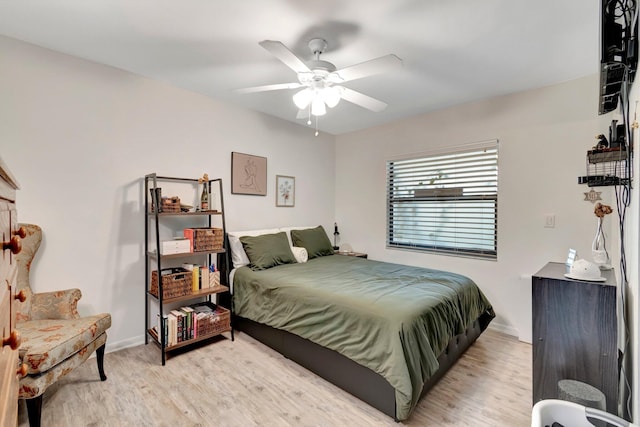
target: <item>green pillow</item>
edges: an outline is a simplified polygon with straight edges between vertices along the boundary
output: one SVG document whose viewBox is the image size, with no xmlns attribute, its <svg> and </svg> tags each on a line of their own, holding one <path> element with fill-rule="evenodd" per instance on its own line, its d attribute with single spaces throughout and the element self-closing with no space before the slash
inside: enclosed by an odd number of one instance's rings
<svg viewBox="0 0 640 427">
<path fill-rule="evenodd" d="M 321 225 L 315 228 L 298 230 L 291 230 L 291 237 L 294 246 L 303 247 L 307 250 L 309 259 L 334 254 L 334 250 L 332 244 L 327 235 L 323 227 Z"/>
<path fill-rule="evenodd" d="M 258 236 L 241 236 L 240 240 L 251 264 L 248 266 L 253 270 L 264 270 L 281 264 L 296 263 L 296 259 L 291 251 L 287 237 L 285 232 L 271 234 L 266 234 Z"/>
</svg>

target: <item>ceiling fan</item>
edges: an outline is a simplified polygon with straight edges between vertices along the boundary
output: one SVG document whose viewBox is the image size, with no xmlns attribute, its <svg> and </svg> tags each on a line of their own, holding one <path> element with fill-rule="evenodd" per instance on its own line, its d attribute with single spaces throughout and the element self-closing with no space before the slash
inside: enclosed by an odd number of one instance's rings
<svg viewBox="0 0 640 427">
<path fill-rule="evenodd" d="M 294 54 L 280 41 L 265 40 L 259 43 L 264 48 L 290 68 L 297 73 L 298 82 L 275 84 L 238 89 L 238 93 L 250 93 L 288 89 L 303 89 L 293 94 L 293 102 L 299 109 L 298 118 L 310 117 L 307 124 L 311 124 L 311 116 L 321 116 L 326 114 L 326 107 L 333 108 L 338 104 L 341 99 L 375 112 L 383 111 L 387 107 L 386 103 L 349 88 L 342 86 L 343 83 L 381 73 L 396 71 L 402 67 L 402 60 L 395 55 L 391 54 L 367 61 L 338 70 L 334 64 L 320 59 L 320 55 L 327 49 L 327 42 L 320 38 L 314 38 L 309 41 L 308 45 L 315 59 L 306 63 Z"/>
</svg>

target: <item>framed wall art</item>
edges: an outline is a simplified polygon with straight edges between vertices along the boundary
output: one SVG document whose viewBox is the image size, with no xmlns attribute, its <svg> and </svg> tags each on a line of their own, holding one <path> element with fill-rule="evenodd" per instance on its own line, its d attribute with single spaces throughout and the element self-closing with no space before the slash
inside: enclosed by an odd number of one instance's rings
<svg viewBox="0 0 640 427">
<path fill-rule="evenodd" d="M 295 207 L 295 177 L 290 176 L 276 175 L 276 207 Z"/>
<path fill-rule="evenodd" d="M 231 179 L 231 194 L 237 194 L 256 195 L 265 196 L 267 193 L 267 158 L 242 153 L 232 152 Z"/>
</svg>

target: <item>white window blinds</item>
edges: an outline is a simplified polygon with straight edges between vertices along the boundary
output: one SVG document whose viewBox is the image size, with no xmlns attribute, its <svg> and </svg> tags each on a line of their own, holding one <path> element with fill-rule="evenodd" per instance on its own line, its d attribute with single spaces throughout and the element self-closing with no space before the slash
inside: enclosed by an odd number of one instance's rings
<svg viewBox="0 0 640 427">
<path fill-rule="evenodd" d="M 495 140 L 457 151 L 407 159 L 387 161 L 387 215 L 388 221 L 387 246 L 391 247 L 491 259 L 497 259 L 498 154 L 498 142 Z"/>
</svg>

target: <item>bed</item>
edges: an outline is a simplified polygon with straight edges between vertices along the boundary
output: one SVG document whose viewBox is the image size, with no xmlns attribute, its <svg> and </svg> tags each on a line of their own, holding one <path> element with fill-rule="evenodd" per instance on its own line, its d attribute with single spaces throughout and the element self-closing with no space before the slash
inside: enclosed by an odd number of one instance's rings
<svg viewBox="0 0 640 427">
<path fill-rule="evenodd" d="M 369 260 L 355 257 L 335 255 L 324 229 L 317 227 L 262 230 L 228 233 L 234 268 L 231 274 L 235 328 L 243 331 L 397 420 L 407 419 L 420 399 L 484 330 L 494 316 L 491 305 L 478 287 L 467 277 L 454 273 Z"/>
</svg>

